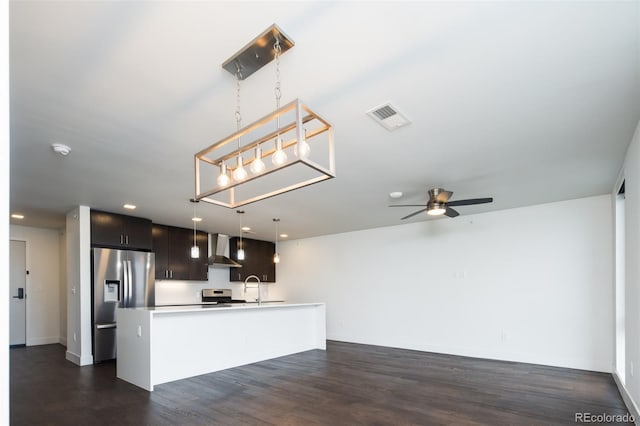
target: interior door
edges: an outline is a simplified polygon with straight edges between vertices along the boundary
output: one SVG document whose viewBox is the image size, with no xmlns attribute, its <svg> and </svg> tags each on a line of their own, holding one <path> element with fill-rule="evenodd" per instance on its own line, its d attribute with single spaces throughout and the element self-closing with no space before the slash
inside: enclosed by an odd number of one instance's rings
<svg viewBox="0 0 640 426">
<path fill-rule="evenodd" d="M 27 272 L 26 267 L 26 241 L 10 240 L 10 283 L 9 287 L 10 307 L 10 346 L 26 345 L 26 276 Z"/>
</svg>

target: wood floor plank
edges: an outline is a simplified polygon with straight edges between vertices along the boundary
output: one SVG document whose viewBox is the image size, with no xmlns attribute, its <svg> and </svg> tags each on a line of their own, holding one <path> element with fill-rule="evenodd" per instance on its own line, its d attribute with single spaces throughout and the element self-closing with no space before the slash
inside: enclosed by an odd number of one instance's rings
<svg viewBox="0 0 640 426">
<path fill-rule="evenodd" d="M 115 361 L 80 368 L 64 360 L 64 348 L 59 344 L 11 349 L 10 417 L 12 425 L 257 425 L 539 425 L 544 424 L 575 425 L 575 412 L 622 415 L 628 412 L 610 374 L 519 363 L 488 360 L 366 345 L 329 341 L 326 351 L 315 350 L 156 386 L 156 390 L 150 393 L 115 378 Z"/>
</svg>

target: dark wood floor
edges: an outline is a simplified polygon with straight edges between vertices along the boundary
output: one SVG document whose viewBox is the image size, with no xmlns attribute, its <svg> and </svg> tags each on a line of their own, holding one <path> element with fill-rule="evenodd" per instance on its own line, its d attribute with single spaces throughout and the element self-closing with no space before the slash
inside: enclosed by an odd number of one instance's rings
<svg viewBox="0 0 640 426">
<path fill-rule="evenodd" d="M 157 386 L 155 391 L 150 393 L 115 378 L 115 362 L 80 368 L 64 360 L 64 349 L 60 344 L 11 349 L 10 417 L 12 425 L 312 425 L 402 425 L 406 424 L 495 425 L 575 425 L 575 412 L 623 414 L 627 411 L 610 375 L 606 374 L 518 363 L 494 361 L 339 342 L 328 342 L 327 352 L 316 350 Z"/>
</svg>

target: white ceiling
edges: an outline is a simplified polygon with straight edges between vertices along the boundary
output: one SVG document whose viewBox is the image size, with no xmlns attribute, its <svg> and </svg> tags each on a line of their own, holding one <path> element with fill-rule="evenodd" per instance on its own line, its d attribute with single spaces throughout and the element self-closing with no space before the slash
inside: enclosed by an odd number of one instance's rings
<svg viewBox="0 0 640 426">
<path fill-rule="evenodd" d="M 640 2 L 277 2 L 10 2 L 11 209 L 26 214 L 25 225 L 60 227 L 64 213 L 79 204 L 122 213 L 125 201 L 138 205 L 135 214 L 163 224 L 191 227 L 194 153 L 235 131 L 235 78 L 220 67 L 223 62 L 269 26 L 276 22 L 296 43 L 281 59 L 283 104 L 298 97 L 335 126 L 337 178 L 245 207 L 244 223 L 255 229 L 257 238 L 273 239 L 273 217 L 280 217 L 280 230 L 298 238 L 402 223 L 399 218 L 414 211 L 410 208 L 388 208 L 390 191 L 403 191 L 402 204 L 424 203 L 428 188 L 439 186 L 455 192 L 452 199 L 494 197 L 494 204 L 458 208 L 462 215 L 530 205 L 611 192 L 640 114 Z M 275 72 L 273 62 L 242 83 L 242 122 L 249 123 L 274 110 Z M 204 217 L 202 229 L 237 235 L 238 221 L 236 211 L 200 202 L 197 215 Z M 366 111 L 389 100 L 413 121 L 411 125 L 390 133 L 367 117 Z M 56 156 L 49 145 L 55 142 L 67 144 L 73 149 L 69 157 Z M 424 214 L 407 221 L 428 220 Z"/>
</svg>

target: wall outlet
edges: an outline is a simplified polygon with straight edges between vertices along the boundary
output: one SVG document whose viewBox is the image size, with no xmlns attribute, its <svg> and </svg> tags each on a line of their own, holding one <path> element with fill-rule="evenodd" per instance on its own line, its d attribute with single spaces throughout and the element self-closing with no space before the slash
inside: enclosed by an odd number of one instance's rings
<svg viewBox="0 0 640 426">
<path fill-rule="evenodd" d="M 142 336 L 142 329 L 140 325 L 138 325 L 137 328 L 137 336 L 140 337 Z"/>
<path fill-rule="evenodd" d="M 630 363 L 630 367 L 629 372 L 631 377 L 635 376 L 634 375 L 634 365 L 632 360 Z"/>
<path fill-rule="evenodd" d="M 502 331 L 501 334 L 501 340 L 502 342 L 506 342 L 508 338 L 507 333 L 504 331 Z"/>
<path fill-rule="evenodd" d="M 77 337 L 76 333 L 73 333 L 73 341 L 75 342 L 77 341 Z"/>
</svg>

